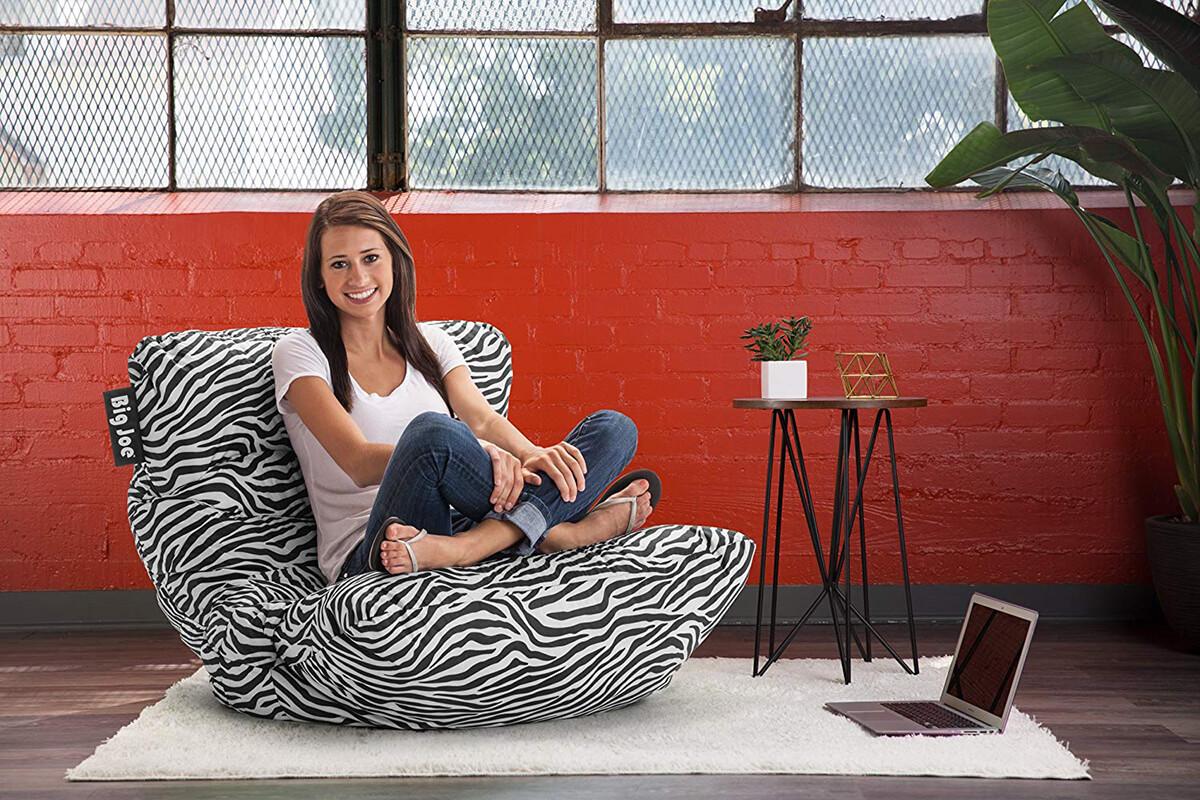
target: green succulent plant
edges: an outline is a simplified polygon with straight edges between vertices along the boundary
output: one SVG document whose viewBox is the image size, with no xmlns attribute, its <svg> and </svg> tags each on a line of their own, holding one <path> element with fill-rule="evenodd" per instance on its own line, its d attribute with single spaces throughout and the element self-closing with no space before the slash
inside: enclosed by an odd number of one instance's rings
<svg viewBox="0 0 1200 800">
<path fill-rule="evenodd" d="M 807 316 L 783 318 L 782 324 L 775 322 L 766 322 L 749 328 L 739 338 L 753 340 L 742 346 L 754 353 L 752 361 L 782 361 L 802 358 L 807 355 L 806 342 L 811 329 L 811 322 Z"/>
</svg>

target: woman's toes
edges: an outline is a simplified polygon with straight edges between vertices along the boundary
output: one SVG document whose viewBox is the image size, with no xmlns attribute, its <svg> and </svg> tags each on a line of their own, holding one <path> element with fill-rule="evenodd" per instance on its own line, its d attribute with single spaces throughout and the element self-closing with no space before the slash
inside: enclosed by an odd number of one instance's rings
<svg viewBox="0 0 1200 800">
<path fill-rule="evenodd" d="M 410 526 L 394 523 L 385 534 L 386 538 L 381 543 L 381 560 L 385 570 L 392 574 L 402 574 L 414 571 L 414 557 L 421 571 L 456 566 L 462 555 L 452 535 L 436 535 L 431 533 L 421 537 L 419 541 L 412 542 L 420 533 L 419 529 Z M 404 543 L 409 541 L 408 548 Z"/>
<path fill-rule="evenodd" d="M 652 512 L 649 494 L 647 493 L 638 498 L 638 519 L 637 524 L 639 528 L 644 524 Z"/>
<path fill-rule="evenodd" d="M 386 571 L 392 574 L 399 574 L 412 571 L 412 563 L 407 549 L 400 540 L 410 540 L 419 534 L 419 530 L 412 526 L 399 523 L 390 523 L 385 533 L 385 539 L 380 543 L 381 555 L 381 561 Z"/>
<path fill-rule="evenodd" d="M 406 549 L 405 550 L 398 540 L 397 542 L 384 542 L 388 547 L 383 558 L 383 563 L 386 570 L 390 573 L 395 574 L 408 572 L 412 571 L 411 560 Z"/>
</svg>

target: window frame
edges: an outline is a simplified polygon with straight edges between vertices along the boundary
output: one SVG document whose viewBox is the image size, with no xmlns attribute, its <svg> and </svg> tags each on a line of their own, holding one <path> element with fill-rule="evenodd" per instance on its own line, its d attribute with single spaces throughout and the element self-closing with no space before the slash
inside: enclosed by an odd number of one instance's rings
<svg viewBox="0 0 1200 800">
<path fill-rule="evenodd" d="M 978 0 L 979 12 L 941 20 L 817 20 L 797 14 L 778 22 L 706 22 L 620 23 L 613 20 L 613 0 L 597 0 L 595 31 L 527 31 L 474 29 L 397 29 L 396 35 L 439 36 L 522 38 L 583 38 L 597 40 L 597 137 L 598 187 L 584 189 L 526 188 L 518 191 L 535 193 L 664 194 L 693 193 L 716 194 L 752 193 L 757 194 L 827 192 L 875 192 L 946 191 L 923 187 L 821 187 L 803 183 L 803 48 L 805 39 L 823 37 L 867 38 L 889 36 L 987 36 L 985 0 Z M 607 41 L 629 39 L 724 38 L 755 36 L 790 39 L 793 51 L 793 178 L 790 184 L 768 189 L 611 189 L 607 186 L 606 155 L 605 53 Z M 1007 84 L 997 58 L 995 65 L 994 121 L 1001 130 L 1007 130 Z M 440 191 L 513 192 L 507 188 L 410 188 L 406 174 L 400 182 L 382 187 L 388 191 Z M 792 5 L 802 6 L 802 0 L 792 0 Z M 407 0 L 397 0 L 403 8 Z M 399 155 L 406 162 L 406 152 Z"/>
<path fill-rule="evenodd" d="M 978 12 L 951 18 L 898 20 L 811 19 L 797 13 L 781 21 L 727 22 L 618 23 L 613 20 L 613 0 L 597 0 L 595 30 L 569 31 L 473 30 L 407 28 L 407 0 L 365 0 L 364 29 L 327 28 L 297 29 L 181 27 L 175 25 L 175 0 L 165 0 L 165 25 L 158 27 L 0 25 L 2 34 L 133 34 L 166 36 L 168 186 L 130 187 L 2 187 L 4 191 L 244 191 L 315 192 L 322 188 L 178 187 L 176 175 L 175 69 L 174 48 L 177 36 L 264 37 L 363 37 L 365 46 L 367 191 L 393 192 L 424 191 L 461 191 L 503 193 L 605 194 L 690 193 L 715 194 L 791 194 L 828 192 L 901 193 L 916 191 L 963 191 L 962 186 L 948 190 L 925 187 L 822 187 L 803 183 L 803 61 L 805 41 L 817 38 L 987 36 L 986 14 L 987 0 L 979 0 Z M 533 38 L 579 38 L 597 41 L 597 186 L 580 189 L 544 188 L 411 188 L 408 171 L 407 69 L 406 52 L 409 36 Z M 605 52 L 607 42 L 631 39 L 718 38 L 758 36 L 790 39 L 793 49 L 793 178 L 790 184 L 768 189 L 611 189 L 607 186 L 606 153 Z M 1001 131 L 1008 130 L 1008 88 L 1001 65 L 996 58 L 993 102 L 994 122 Z M 1108 25 L 1107 32 L 1121 32 L 1117 26 Z M 803 0 L 790 0 L 801 9 Z"/>
</svg>

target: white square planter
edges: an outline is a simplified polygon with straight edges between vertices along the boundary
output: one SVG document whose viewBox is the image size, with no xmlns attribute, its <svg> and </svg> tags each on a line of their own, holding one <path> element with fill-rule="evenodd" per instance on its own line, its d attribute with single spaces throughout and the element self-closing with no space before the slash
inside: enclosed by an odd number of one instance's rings
<svg viewBox="0 0 1200 800">
<path fill-rule="evenodd" d="M 807 362 L 803 358 L 789 361 L 761 361 L 761 397 L 775 399 L 802 399 L 807 397 Z"/>
</svg>

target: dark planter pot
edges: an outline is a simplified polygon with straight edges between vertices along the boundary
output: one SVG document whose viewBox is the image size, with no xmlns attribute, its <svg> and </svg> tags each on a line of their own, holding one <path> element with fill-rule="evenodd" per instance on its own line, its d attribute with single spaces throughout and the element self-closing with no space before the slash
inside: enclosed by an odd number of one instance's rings
<svg viewBox="0 0 1200 800">
<path fill-rule="evenodd" d="M 1168 623 L 1178 636 L 1183 647 L 1190 652 L 1200 652 L 1200 524 L 1169 521 L 1174 518 L 1166 515 L 1146 518 L 1147 552 L 1156 593 Z"/>
</svg>

